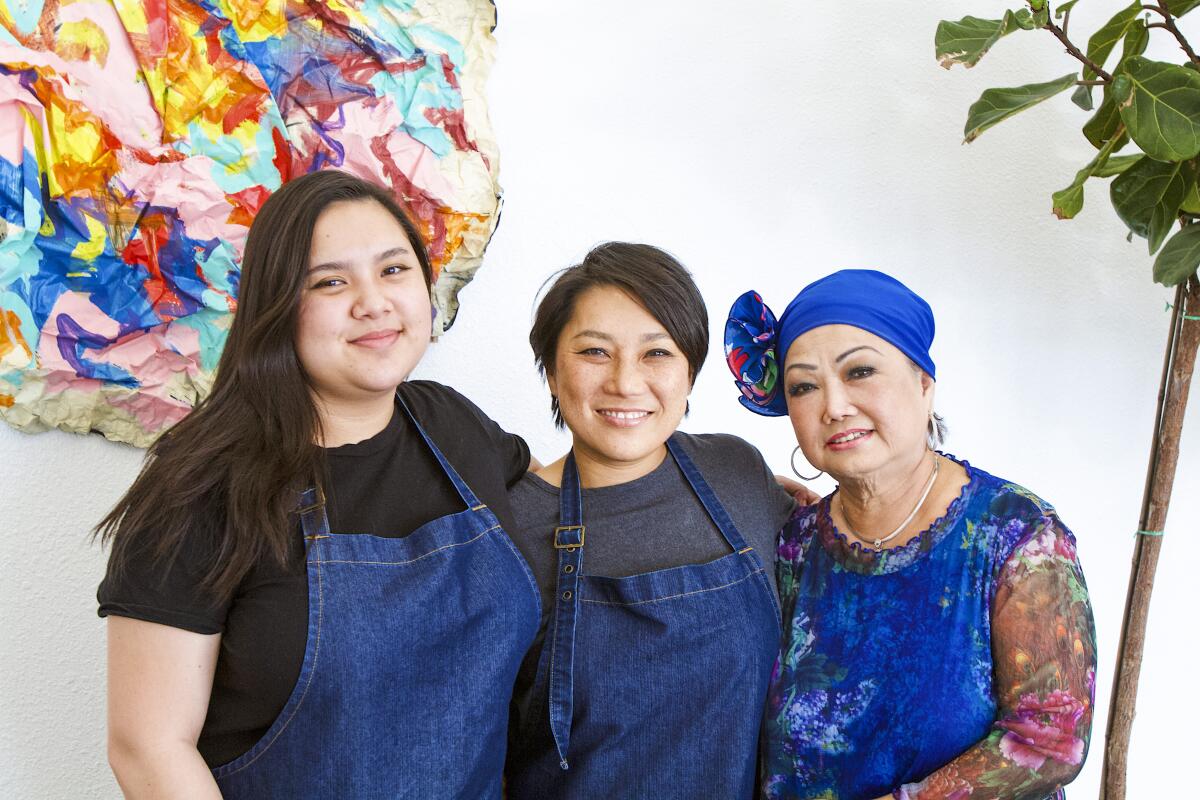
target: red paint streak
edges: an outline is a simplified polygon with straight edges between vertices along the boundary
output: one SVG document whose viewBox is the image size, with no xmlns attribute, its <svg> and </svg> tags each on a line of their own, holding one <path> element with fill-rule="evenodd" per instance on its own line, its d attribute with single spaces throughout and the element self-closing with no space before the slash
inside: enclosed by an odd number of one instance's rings
<svg viewBox="0 0 1200 800">
<path fill-rule="evenodd" d="M 143 7 L 147 22 L 147 40 L 152 54 L 161 57 L 167 54 L 169 43 L 169 21 L 168 0 L 143 0 Z"/>
<path fill-rule="evenodd" d="M 227 220 L 230 224 L 238 224 L 249 227 L 258 211 L 269 196 L 271 192 L 261 186 L 255 185 L 234 194 L 227 195 L 227 199 L 235 206 Z"/>
<path fill-rule="evenodd" d="M 447 56 L 443 55 L 441 59 L 443 74 L 449 86 L 456 90 L 460 90 L 460 88 L 454 68 L 453 64 Z"/>
<path fill-rule="evenodd" d="M 170 226 L 160 213 L 144 215 L 139 228 L 139 236 L 129 242 L 123 251 L 122 256 L 126 263 L 143 265 L 150 274 L 144 283 L 147 298 L 162 318 L 166 319 L 173 309 L 176 313 L 172 316 L 182 313 L 182 303 L 164 278 L 159 261 L 159 251 L 169 240 Z"/>
<path fill-rule="evenodd" d="M 223 119 L 223 130 L 225 134 L 230 134 L 244 121 L 253 117 L 257 117 L 261 96 L 257 94 L 247 94 L 237 101 L 226 113 Z"/>
<path fill-rule="evenodd" d="M 208 63 L 211 67 L 216 62 L 224 52 L 220 39 L 220 34 L 222 26 L 214 25 L 210 23 L 204 33 L 206 44 L 206 54 Z"/>
<path fill-rule="evenodd" d="M 290 145 L 280 128 L 274 127 L 272 131 L 272 137 L 275 148 L 275 154 L 272 160 L 280 176 L 281 184 L 289 180 L 291 176 L 292 153 Z"/>
<path fill-rule="evenodd" d="M 424 114 L 427 120 L 432 124 L 441 126 L 451 138 L 459 151 L 479 151 L 476 143 L 469 138 L 466 132 L 464 113 L 461 109 L 454 110 L 437 108 L 426 108 Z"/>
<path fill-rule="evenodd" d="M 445 220 L 438 212 L 448 210 L 412 183 L 399 167 L 394 162 L 383 137 L 377 137 L 371 141 L 371 151 L 381 165 L 395 197 L 414 219 L 424 232 L 433 270 L 433 279 L 436 280 L 447 257 L 446 248 L 447 230 Z"/>
</svg>

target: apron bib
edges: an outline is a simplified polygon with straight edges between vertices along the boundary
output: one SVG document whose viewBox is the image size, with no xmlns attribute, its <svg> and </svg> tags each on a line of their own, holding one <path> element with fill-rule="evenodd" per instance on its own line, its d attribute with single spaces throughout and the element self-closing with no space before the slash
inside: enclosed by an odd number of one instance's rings
<svg viewBox="0 0 1200 800">
<path fill-rule="evenodd" d="M 523 753 L 510 762 L 508 792 L 510 798 L 750 798 L 754 790 L 760 727 L 768 682 L 778 649 L 781 612 L 757 554 L 747 545 L 717 497 L 683 449 L 671 439 L 666 447 L 733 552 L 709 563 L 676 567 L 622 578 L 583 575 L 586 537 L 579 480 L 572 454 L 567 456 L 560 493 L 560 522 L 553 541 L 559 557 L 556 604 L 539 662 L 535 697 L 547 692 L 552 740 L 541 752 Z M 694 532 L 679 530 L 681 538 Z"/>
<path fill-rule="evenodd" d="M 500 798 L 509 702 L 519 662 L 536 634 L 541 604 L 532 574 L 494 515 L 471 491 L 400 399 L 402 407 L 464 501 L 464 511 L 430 521 L 403 539 L 330 532 L 322 495 L 313 488 L 302 494 L 300 514 L 306 550 L 308 586 L 308 635 L 300 676 L 282 712 L 260 741 L 239 758 L 212 771 L 226 800 L 277 797 L 401 798 Z"/>
</svg>

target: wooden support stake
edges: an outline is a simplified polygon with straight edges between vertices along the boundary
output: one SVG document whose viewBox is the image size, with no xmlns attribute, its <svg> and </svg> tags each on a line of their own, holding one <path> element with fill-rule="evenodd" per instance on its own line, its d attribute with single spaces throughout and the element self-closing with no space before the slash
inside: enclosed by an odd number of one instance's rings
<svg viewBox="0 0 1200 800">
<path fill-rule="evenodd" d="M 1188 392 L 1200 342 L 1200 280 L 1194 275 L 1177 288 L 1159 395 L 1159 400 L 1139 527 L 1141 532 L 1162 532 L 1165 526 L 1178 458 L 1181 432 L 1187 404 Z M 1142 660 L 1148 611 L 1156 568 L 1163 536 L 1139 533 L 1136 538 L 1108 719 L 1100 800 L 1124 800 L 1126 795 L 1127 756 Z"/>
</svg>

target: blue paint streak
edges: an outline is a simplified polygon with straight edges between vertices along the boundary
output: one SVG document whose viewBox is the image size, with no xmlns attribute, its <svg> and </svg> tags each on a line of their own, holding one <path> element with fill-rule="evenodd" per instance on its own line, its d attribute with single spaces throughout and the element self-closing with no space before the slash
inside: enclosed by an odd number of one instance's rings
<svg viewBox="0 0 1200 800">
<path fill-rule="evenodd" d="M 86 349 L 106 347 L 110 342 L 107 338 L 90 332 L 85 329 L 66 314 L 60 314 L 57 319 L 57 344 L 60 353 L 80 377 L 89 378 L 110 382 L 129 388 L 136 388 L 141 384 L 126 371 L 113 365 L 97 363 L 86 358 L 83 354 Z"/>
</svg>

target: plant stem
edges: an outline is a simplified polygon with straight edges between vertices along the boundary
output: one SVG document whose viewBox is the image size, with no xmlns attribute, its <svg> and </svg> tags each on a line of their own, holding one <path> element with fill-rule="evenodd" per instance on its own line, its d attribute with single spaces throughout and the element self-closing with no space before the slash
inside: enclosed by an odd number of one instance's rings
<svg viewBox="0 0 1200 800">
<path fill-rule="evenodd" d="M 1188 41 L 1177 26 L 1174 17 L 1166 6 L 1144 5 L 1143 10 L 1152 11 L 1159 14 L 1163 18 L 1163 22 L 1148 24 L 1146 28 L 1163 28 L 1167 30 L 1173 35 L 1192 63 L 1200 66 L 1200 60 Z"/>
<path fill-rule="evenodd" d="M 1139 531 L 1160 532 L 1164 530 L 1178 460 L 1180 439 L 1191 379 L 1200 342 L 1200 320 L 1190 318 L 1200 313 L 1200 277 L 1194 274 L 1177 288 L 1164 364 L 1147 478 L 1139 524 Z M 1148 611 L 1156 567 L 1163 539 L 1162 535 L 1143 535 L 1139 533 L 1136 538 L 1106 734 L 1101 800 L 1125 800 L 1127 759 L 1144 646 Z"/>
<path fill-rule="evenodd" d="M 1108 82 L 1104 80 L 1079 80 L 1075 82 L 1075 85 L 1082 86 L 1088 86 L 1107 85 Z"/>
<path fill-rule="evenodd" d="M 1052 22 L 1048 21 L 1045 26 L 1065 47 L 1068 53 L 1084 64 L 1103 80 L 1103 84 L 1111 83 L 1113 77 L 1083 53 L 1068 39 L 1064 31 Z"/>
</svg>

